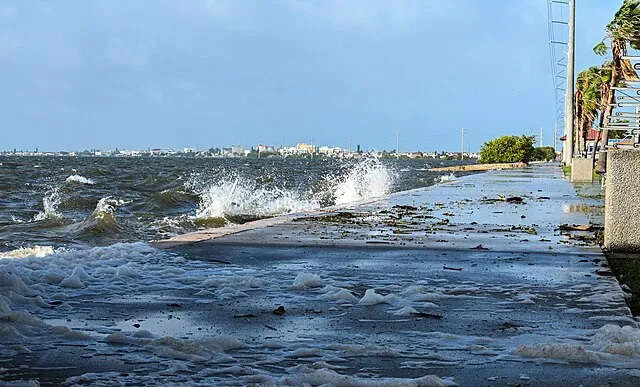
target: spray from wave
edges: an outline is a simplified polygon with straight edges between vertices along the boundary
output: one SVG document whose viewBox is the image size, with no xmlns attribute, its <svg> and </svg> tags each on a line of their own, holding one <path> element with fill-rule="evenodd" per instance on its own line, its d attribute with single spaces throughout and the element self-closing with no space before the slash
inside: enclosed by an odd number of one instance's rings
<svg viewBox="0 0 640 387">
<path fill-rule="evenodd" d="M 54 188 L 50 188 L 45 196 L 42 201 L 43 203 L 43 211 L 39 212 L 34 218 L 34 221 L 54 220 L 61 219 L 63 215 L 58 212 L 58 207 L 62 201 L 58 186 Z"/>
<path fill-rule="evenodd" d="M 239 222 L 275 216 L 287 213 L 306 211 L 320 207 L 318 202 L 310 198 L 306 198 L 300 193 L 282 188 L 269 186 L 261 186 L 256 182 L 237 176 L 226 176 L 226 177 L 207 186 L 198 192 L 200 196 L 200 202 L 196 214 L 196 218 L 206 219 L 223 218 L 235 222 Z"/>
<path fill-rule="evenodd" d="M 379 198 L 389 193 L 393 183 L 397 177 L 396 173 L 388 168 L 376 159 L 365 159 L 348 170 L 347 174 L 332 180 L 332 194 L 334 198 L 334 204 L 341 205 Z"/>
<path fill-rule="evenodd" d="M 236 223 L 285 214 L 308 211 L 331 205 L 340 205 L 378 198 L 388 194 L 397 175 L 377 159 L 367 159 L 354 164 L 345 165 L 342 173 L 324 178 L 316 182 L 310 182 L 308 187 L 301 187 L 296 190 L 286 188 L 286 181 L 279 182 L 277 177 L 270 176 L 251 179 L 235 174 L 224 173 L 214 181 L 202 186 L 195 177 L 186 185 L 200 196 L 200 201 L 195 215 L 196 219 L 224 219 Z"/>
</svg>

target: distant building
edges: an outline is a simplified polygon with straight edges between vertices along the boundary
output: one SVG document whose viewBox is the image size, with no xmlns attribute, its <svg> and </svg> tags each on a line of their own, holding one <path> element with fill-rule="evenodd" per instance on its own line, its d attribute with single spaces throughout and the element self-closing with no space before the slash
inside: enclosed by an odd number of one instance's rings
<svg viewBox="0 0 640 387">
<path fill-rule="evenodd" d="M 297 153 L 301 154 L 302 153 L 313 153 L 314 151 L 314 146 L 309 144 L 303 143 L 298 143 L 296 146 Z"/>
<path fill-rule="evenodd" d="M 124 156 L 137 156 L 135 157 L 141 156 L 141 152 L 138 150 L 119 150 L 119 155 Z"/>
<path fill-rule="evenodd" d="M 278 153 L 283 156 L 289 156 L 294 155 L 298 153 L 298 151 L 296 147 L 283 147 L 279 149 L 278 148 Z"/>
<path fill-rule="evenodd" d="M 237 145 L 235 145 L 231 147 L 231 155 L 238 156 L 244 156 L 245 154 L 245 150 L 243 146 Z"/>
<path fill-rule="evenodd" d="M 337 156 L 342 154 L 343 153 L 343 149 L 339 147 L 335 147 L 321 146 L 318 150 L 318 152 L 324 155 L 329 156 Z"/>
<path fill-rule="evenodd" d="M 597 129 L 590 128 L 587 133 L 586 140 L 586 151 L 581 155 L 586 157 L 591 158 L 596 140 L 600 133 Z M 600 142 L 596 150 L 596 154 L 595 158 L 598 160 L 601 147 Z M 563 135 L 560 139 L 563 144 L 563 148 L 565 145 L 567 135 Z"/>
</svg>

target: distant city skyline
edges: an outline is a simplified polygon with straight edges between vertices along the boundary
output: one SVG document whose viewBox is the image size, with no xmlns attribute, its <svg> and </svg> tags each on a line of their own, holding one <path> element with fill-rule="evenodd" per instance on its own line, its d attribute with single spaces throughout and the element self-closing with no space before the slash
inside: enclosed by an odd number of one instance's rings
<svg viewBox="0 0 640 387">
<path fill-rule="evenodd" d="M 115 148 L 96 147 L 81 149 L 64 148 L 62 149 L 42 149 L 35 147 L 4 149 L 0 149 L 0 154 L 21 153 L 71 153 L 94 152 L 145 152 L 161 150 L 166 151 L 187 153 L 192 152 L 205 152 L 214 149 L 226 149 L 261 150 L 278 150 L 291 148 L 314 149 L 315 152 L 320 152 L 324 148 L 338 149 L 342 151 L 357 152 L 358 149 L 364 152 L 387 152 L 394 153 L 397 151 L 401 154 L 416 152 L 430 153 L 435 152 L 460 153 L 460 149 L 416 149 L 374 148 L 366 148 L 357 143 L 350 147 L 346 146 L 323 144 L 314 144 L 302 142 L 293 144 L 286 144 L 274 145 L 270 143 L 264 143 L 250 145 L 246 146 L 242 144 L 218 144 L 200 148 L 198 147 L 155 147 L 149 146 L 138 148 L 115 147 Z M 464 153 L 475 153 L 480 152 L 469 149 L 465 147 Z"/>
<path fill-rule="evenodd" d="M 344 147 L 360 145 L 365 149 L 396 149 L 396 134 L 400 131 L 400 150 L 460 150 L 460 128 L 465 127 L 465 148 L 475 151 L 486 141 L 505 134 L 537 135 L 542 126 L 546 145 L 551 145 L 555 114 L 548 53 L 546 2 L 542 0 L 496 0 L 488 3 L 474 0 L 391 1 L 381 0 L 324 1 L 262 0 L 141 0 L 133 2 L 81 1 L 55 2 L 6 0 L 0 3 L 0 74 L 3 136 L 0 149 L 81 150 L 85 149 L 206 148 L 223 144 L 276 145 L 313 142 Z M 603 61 L 590 50 L 602 37 L 604 28 L 621 1 L 581 0 L 577 6 L 577 70 Z"/>
</svg>

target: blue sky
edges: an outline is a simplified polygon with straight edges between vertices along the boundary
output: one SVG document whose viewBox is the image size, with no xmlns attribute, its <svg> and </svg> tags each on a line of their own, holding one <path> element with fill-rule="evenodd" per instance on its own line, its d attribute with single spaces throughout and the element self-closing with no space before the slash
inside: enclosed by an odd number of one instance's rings
<svg viewBox="0 0 640 387">
<path fill-rule="evenodd" d="M 208 147 L 238 144 L 248 147 L 261 143 L 276 145 L 309 142 L 347 147 L 349 135 L 365 149 L 394 149 L 398 131 L 402 150 L 456 150 L 460 148 L 460 128 L 464 126 L 468 147 L 476 151 L 484 141 L 505 134 L 537 134 L 542 126 L 549 146 L 555 118 L 548 45 L 546 0 L 90 0 L 0 0 L 0 126 L 2 130 L 0 149 L 79 150 L 97 148 L 103 149 Z M 577 70 L 603 62 L 590 50 L 603 37 L 603 29 L 623 0 L 579 0 L 577 8 Z"/>
</svg>

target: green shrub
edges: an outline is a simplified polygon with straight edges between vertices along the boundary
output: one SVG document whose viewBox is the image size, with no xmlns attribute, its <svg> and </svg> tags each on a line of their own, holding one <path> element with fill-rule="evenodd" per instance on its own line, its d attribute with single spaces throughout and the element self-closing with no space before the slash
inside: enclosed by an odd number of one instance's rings
<svg viewBox="0 0 640 387">
<path fill-rule="evenodd" d="M 529 136 L 521 135 L 523 136 L 503 136 L 493 140 L 484 143 L 481 148 L 480 157 L 480 162 L 485 164 L 490 163 L 508 163 L 523 162 L 528 163 L 534 159 L 535 151 L 533 145 L 534 138 Z"/>
<path fill-rule="evenodd" d="M 539 147 L 535 148 L 534 159 L 534 160 L 543 161 L 550 161 L 554 160 L 556 156 L 554 148 L 550 146 L 546 146 L 548 147 Z"/>
</svg>

